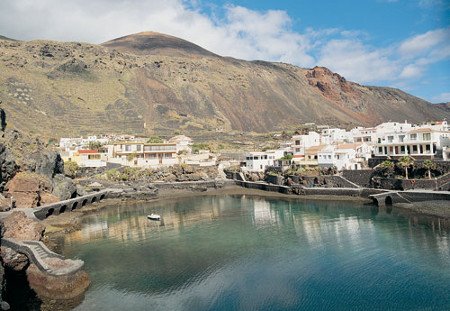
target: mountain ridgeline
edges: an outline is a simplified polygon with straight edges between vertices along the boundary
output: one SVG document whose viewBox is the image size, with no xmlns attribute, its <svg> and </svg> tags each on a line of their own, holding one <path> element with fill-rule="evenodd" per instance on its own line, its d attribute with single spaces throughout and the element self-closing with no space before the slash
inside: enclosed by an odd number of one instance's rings
<svg viewBox="0 0 450 311">
<path fill-rule="evenodd" d="M 450 112 L 448 105 L 434 105 L 396 89 L 382 87 L 364 86 L 351 82 L 323 67 L 304 69 L 289 64 L 258 61 L 245 61 L 217 55 L 187 41 L 158 33 L 144 32 L 112 40 L 100 45 L 71 42 L 39 41 L 14 41 L 0 37 L 0 99 L 9 116 L 9 125 L 28 132 L 48 137 L 53 137 L 108 133 L 154 134 L 170 134 L 176 131 L 187 133 L 209 133 L 235 131 L 265 132 L 293 128 L 301 123 L 310 122 L 347 127 L 358 125 L 371 126 L 387 120 L 416 122 L 449 118 Z"/>
</svg>

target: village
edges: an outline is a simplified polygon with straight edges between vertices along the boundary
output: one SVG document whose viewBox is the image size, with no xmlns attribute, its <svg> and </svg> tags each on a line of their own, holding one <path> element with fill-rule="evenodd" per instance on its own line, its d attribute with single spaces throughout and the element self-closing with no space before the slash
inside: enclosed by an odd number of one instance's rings
<svg viewBox="0 0 450 311">
<path fill-rule="evenodd" d="M 77 166 L 91 168 L 108 167 L 112 168 L 122 166 L 154 169 L 184 164 L 202 167 L 211 167 L 221 164 L 221 168 L 239 167 L 242 173 L 262 173 L 269 170 L 284 171 L 293 167 L 338 172 L 345 170 L 361 170 L 374 167 L 386 160 L 397 161 L 403 157 L 408 157 L 415 161 L 431 160 L 446 163 L 450 158 L 450 129 L 446 120 L 419 124 L 413 124 L 406 122 L 386 122 L 370 128 L 358 127 L 348 130 L 326 126 L 318 126 L 313 130 L 304 130 L 279 143 L 279 148 L 268 150 L 242 151 L 229 157 L 208 150 L 206 144 L 195 144 L 191 138 L 183 135 L 178 135 L 166 140 L 156 137 L 146 138 L 124 135 L 93 136 L 74 138 L 60 138 L 59 151 L 65 163 L 73 163 Z"/>
</svg>

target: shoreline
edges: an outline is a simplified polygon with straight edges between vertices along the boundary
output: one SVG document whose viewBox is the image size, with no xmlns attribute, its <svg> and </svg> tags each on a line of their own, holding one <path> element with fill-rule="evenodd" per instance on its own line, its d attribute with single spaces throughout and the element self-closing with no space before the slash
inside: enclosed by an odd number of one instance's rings
<svg viewBox="0 0 450 311">
<path fill-rule="evenodd" d="M 113 205 L 124 204 L 148 203 L 202 196 L 241 195 L 247 195 L 259 197 L 284 199 L 288 200 L 307 201 L 311 200 L 318 201 L 336 201 L 359 202 L 365 205 L 374 205 L 371 199 L 359 196 L 341 195 L 305 195 L 289 194 L 242 187 L 235 184 L 228 183 L 220 188 L 209 188 L 203 191 L 184 188 L 175 188 L 159 189 L 158 196 L 154 198 L 145 199 L 123 198 L 107 198 L 102 201 L 68 213 L 53 216 L 41 221 L 45 227 L 44 241 L 49 242 L 62 235 L 81 229 L 81 219 L 86 215 L 94 214 Z M 392 205 L 409 215 L 417 217 L 429 217 L 437 219 L 441 219 L 446 223 L 450 222 L 450 211 L 446 211 L 444 207 L 446 202 L 441 200 L 439 209 L 434 208 L 434 201 L 408 204 L 400 203 Z"/>
</svg>

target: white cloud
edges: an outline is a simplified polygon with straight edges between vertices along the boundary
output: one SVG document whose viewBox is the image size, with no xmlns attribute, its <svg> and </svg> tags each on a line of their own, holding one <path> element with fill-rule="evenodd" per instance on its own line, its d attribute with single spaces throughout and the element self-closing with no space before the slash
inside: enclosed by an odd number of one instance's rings
<svg viewBox="0 0 450 311">
<path fill-rule="evenodd" d="M 417 35 L 405 41 L 400 45 L 399 49 L 399 53 L 405 56 L 412 57 L 419 54 L 424 53 L 437 46 L 443 43 L 449 44 L 450 40 L 450 28 L 445 29 L 439 29 L 427 32 L 423 34 Z"/>
<path fill-rule="evenodd" d="M 410 65 L 406 65 L 402 70 L 400 74 L 400 78 L 404 78 L 406 79 L 413 78 L 417 77 L 421 75 L 423 71 L 423 67 L 413 64 L 408 64 Z"/>
<path fill-rule="evenodd" d="M 397 65 L 389 59 L 389 50 L 376 49 L 372 49 L 366 46 L 360 40 L 336 39 L 330 41 L 322 47 L 318 63 L 340 73 L 347 78 L 362 83 L 384 80 L 392 80 L 397 69 Z"/>
</svg>

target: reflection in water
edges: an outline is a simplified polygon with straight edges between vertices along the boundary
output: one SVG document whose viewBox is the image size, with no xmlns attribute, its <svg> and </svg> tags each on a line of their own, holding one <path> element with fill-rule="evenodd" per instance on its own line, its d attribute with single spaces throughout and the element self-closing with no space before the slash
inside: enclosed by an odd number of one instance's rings
<svg viewBox="0 0 450 311">
<path fill-rule="evenodd" d="M 374 310 L 385 309 L 421 309 L 430 307 L 436 310 L 446 310 L 450 305 L 450 253 L 447 232 L 437 232 L 423 226 L 415 226 L 395 210 L 374 210 L 369 207 L 347 202 L 309 202 L 241 196 L 211 196 L 126 206 L 114 206 L 96 215 L 85 217 L 82 229 L 67 236 L 63 246 L 65 255 L 84 259 L 93 284 L 78 310 L 144 310 L 150 307 L 155 310 L 243 310 L 354 309 Z M 162 215 L 163 222 L 150 221 L 145 217 L 152 212 Z"/>
</svg>

